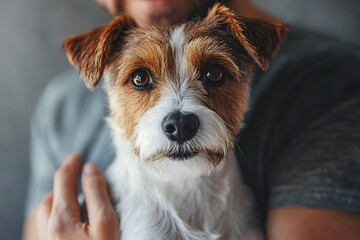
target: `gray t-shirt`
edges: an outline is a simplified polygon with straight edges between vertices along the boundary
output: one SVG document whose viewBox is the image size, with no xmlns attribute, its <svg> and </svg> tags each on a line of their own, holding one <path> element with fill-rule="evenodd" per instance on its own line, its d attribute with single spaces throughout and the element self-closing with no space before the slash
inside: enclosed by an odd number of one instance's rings
<svg viewBox="0 0 360 240">
<path fill-rule="evenodd" d="M 267 72 L 257 72 L 253 84 L 250 109 L 246 115 L 245 126 L 240 133 L 238 146 L 242 149 L 236 149 L 244 179 L 253 188 L 263 215 L 269 209 L 285 206 L 301 206 L 343 210 L 360 212 L 360 50 L 353 46 L 347 46 L 330 39 L 299 29 L 294 29 Z M 93 92 L 87 90 L 75 71 L 69 70 L 50 83 L 43 95 L 36 110 L 32 123 L 31 174 L 27 211 L 36 206 L 44 195 L 52 190 L 53 174 L 66 156 L 73 152 L 82 153 L 87 161 L 96 162 L 103 170 L 110 164 L 115 155 L 109 131 L 105 119 L 107 112 L 104 92 L 101 86 Z"/>
</svg>

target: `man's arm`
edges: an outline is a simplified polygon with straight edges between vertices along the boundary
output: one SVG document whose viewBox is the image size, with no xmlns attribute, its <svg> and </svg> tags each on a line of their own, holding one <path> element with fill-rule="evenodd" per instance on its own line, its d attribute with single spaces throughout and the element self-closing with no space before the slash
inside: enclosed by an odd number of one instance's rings
<svg viewBox="0 0 360 240">
<path fill-rule="evenodd" d="M 46 119 L 46 111 L 53 107 L 49 107 L 49 95 L 53 93 L 48 88 L 44 93 L 34 113 L 31 124 L 31 142 L 30 171 L 30 176 L 28 188 L 28 193 L 26 205 L 26 212 L 23 233 L 23 240 L 30 240 L 39 239 L 37 232 L 36 218 L 37 206 L 44 195 L 52 190 L 53 177 L 56 169 L 56 163 L 48 145 L 48 141 L 45 137 L 45 128 L 44 119 Z"/>
<path fill-rule="evenodd" d="M 359 179 L 360 154 L 358 142 L 359 136 L 360 96 L 348 101 L 332 111 L 314 126 L 309 128 L 301 134 L 292 148 L 288 149 L 286 154 L 275 164 L 275 171 L 273 172 L 269 203 L 270 208 L 267 218 L 266 227 L 268 240 L 360 240 Z"/>
<path fill-rule="evenodd" d="M 360 240 L 360 213 L 354 213 L 342 211 L 327 210 L 311 208 L 297 207 L 281 207 L 283 208 L 273 209 L 269 214 L 267 220 L 267 240 L 346 240 Z"/>
<path fill-rule="evenodd" d="M 355 48 L 350 52 L 348 47 L 340 45 L 330 45 L 328 50 L 307 58 L 303 63 L 291 63 L 296 67 L 282 75 L 285 80 L 282 84 L 283 88 L 275 93 L 279 96 L 276 102 L 267 102 L 268 106 L 275 106 L 276 114 L 276 120 L 271 128 L 270 142 L 275 143 L 268 149 L 274 149 L 272 161 L 267 162 L 267 199 L 268 215 L 266 221 L 266 229 L 269 240 L 360 240 L 360 150 L 359 146 L 360 134 L 360 80 L 359 70 L 360 56 Z"/>
</svg>

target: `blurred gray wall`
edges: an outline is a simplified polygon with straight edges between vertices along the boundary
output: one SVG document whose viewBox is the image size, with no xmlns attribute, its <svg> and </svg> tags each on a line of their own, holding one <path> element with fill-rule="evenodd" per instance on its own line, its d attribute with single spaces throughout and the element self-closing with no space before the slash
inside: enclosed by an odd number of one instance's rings
<svg viewBox="0 0 360 240">
<path fill-rule="evenodd" d="M 28 173 L 29 120 L 35 106 L 45 86 L 51 79 L 69 66 L 63 52 L 60 48 L 62 42 L 67 36 L 89 30 L 94 27 L 107 21 L 106 15 L 96 7 L 95 0 L 0 0 L 0 240 L 13 240 L 20 239 L 22 227 L 23 211 Z"/>
<path fill-rule="evenodd" d="M 93 0 L 0 0 L 0 154 L 0 240 L 11 240 L 20 239 L 22 226 L 24 201 L 26 193 L 26 186 L 28 175 L 29 120 L 32 112 L 41 93 L 48 81 L 63 70 L 69 67 L 64 54 L 60 49 L 62 40 L 72 34 L 83 32 L 105 22 L 107 18 L 96 6 Z M 295 23 L 330 34 L 346 41 L 360 43 L 360 2 L 356 0 L 256 0 L 258 5 L 289 23 Z"/>
<path fill-rule="evenodd" d="M 263 9 L 271 13 L 281 19 L 289 23 L 295 24 L 327 34 L 348 42 L 356 44 L 360 44 L 360 0 L 253 0 L 253 2 Z"/>
</svg>

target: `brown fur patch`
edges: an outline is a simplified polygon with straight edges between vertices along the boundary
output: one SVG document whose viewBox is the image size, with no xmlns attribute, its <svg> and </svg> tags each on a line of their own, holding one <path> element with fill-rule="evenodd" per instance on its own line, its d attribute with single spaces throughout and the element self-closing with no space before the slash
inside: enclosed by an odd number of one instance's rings
<svg viewBox="0 0 360 240">
<path fill-rule="evenodd" d="M 247 69 L 242 69 L 236 64 L 237 60 L 231 53 L 234 50 L 222 40 L 211 38 L 198 37 L 200 38 L 193 39 L 185 48 L 185 53 L 188 62 L 191 67 L 190 71 L 199 71 L 210 65 L 218 65 L 224 70 L 225 76 L 225 81 L 223 85 L 213 88 L 212 87 L 206 88 L 206 93 L 202 100 L 205 106 L 217 113 L 226 123 L 228 129 L 231 133 L 234 136 L 240 128 L 242 117 L 246 110 L 247 109 L 249 92 L 249 81 L 240 73 L 251 72 Z M 251 68 L 251 66 L 246 66 L 247 68 Z M 195 81 L 199 81 L 199 79 L 195 79 Z"/>
<path fill-rule="evenodd" d="M 158 29 L 150 28 L 148 29 L 135 29 L 129 33 L 129 37 L 125 39 L 123 51 L 117 55 L 116 62 L 112 64 L 113 71 L 113 75 L 116 76 L 113 80 L 113 89 L 109 95 L 111 115 L 116 121 L 125 131 L 125 137 L 133 141 L 135 136 L 135 128 L 139 121 L 146 111 L 152 108 L 158 101 L 161 96 L 162 87 L 165 81 L 169 78 L 169 74 L 174 66 L 172 56 L 168 32 Z M 154 87 L 150 90 L 141 91 L 133 88 L 130 77 L 134 71 L 140 68 L 147 69 L 149 72 L 154 82 Z"/>
<path fill-rule="evenodd" d="M 220 152 L 207 151 L 207 152 L 209 159 L 209 160 L 214 166 L 215 167 L 219 164 L 224 157 L 224 153 Z"/>
<path fill-rule="evenodd" d="M 110 106 L 111 116 L 115 120 L 117 124 L 125 130 L 125 137 L 130 140 L 134 141 L 135 134 L 134 132 L 139 120 L 144 114 L 148 110 L 152 108 L 158 101 L 161 95 L 160 93 L 160 89 L 154 88 L 151 92 L 135 90 L 131 84 L 126 84 L 120 87 L 116 85 L 114 86 L 116 93 L 116 95 L 111 94 L 109 97 L 110 102 Z"/>
<path fill-rule="evenodd" d="M 232 50 L 230 46 L 226 45 L 224 41 L 220 41 L 209 36 L 201 37 L 195 38 L 186 45 L 185 50 L 185 55 L 190 68 L 189 71 L 195 71 L 201 69 L 207 65 L 216 64 L 222 66 L 231 74 L 233 78 L 239 78 L 240 70 L 235 61 L 234 57 L 231 53 L 233 49 Z"/>
<path fill-rule="evenodd" d="M 217 89 L 208 89 L 209 96 L 206 100 L 205 104 L 222 118 L 226 124 L 227 127 L 233 137 L 237 134 L 241 126 L 241 123 L 243 119 L 243 116 L 247 109 L 248 103 L 249 92 L 249 88 L 248 83 L 242 82 L 234 82 L 226 81 L 222 87 Z"/>
</svg>

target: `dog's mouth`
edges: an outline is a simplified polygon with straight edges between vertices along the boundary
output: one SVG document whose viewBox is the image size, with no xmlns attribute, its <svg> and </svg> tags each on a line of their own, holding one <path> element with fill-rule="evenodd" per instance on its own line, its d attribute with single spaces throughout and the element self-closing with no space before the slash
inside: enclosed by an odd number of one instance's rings
<svg viewBox="0 0 360 240">
<path fill-rule="evenodd" d="M 171 159 L 171 160 L 178 161 L 186 160 L 190 159 L 194 157 L 199 153 L 196 152 L 179 152 L 175 153 L 167 155 L 167 157 Z"/>
<path fill-rule="evenodd" d="M 185 161 L 190 160 L 199 155 L 201 155 L 200 158 L 204 158 L 214 164 L 214 166 L 218 165 L 224 157 L 225 157 L 226 153 L 220 150 L 218 151 L 211 150 L 187 149 L 185 149 L 181 148 L 176 150 L 178 151 L 159 152 L 150 156 L 145 159 L 149 162 L 155 162 L 162 159 L 166 158 L 171 160 L 174 161 Z"/>
</svg>

